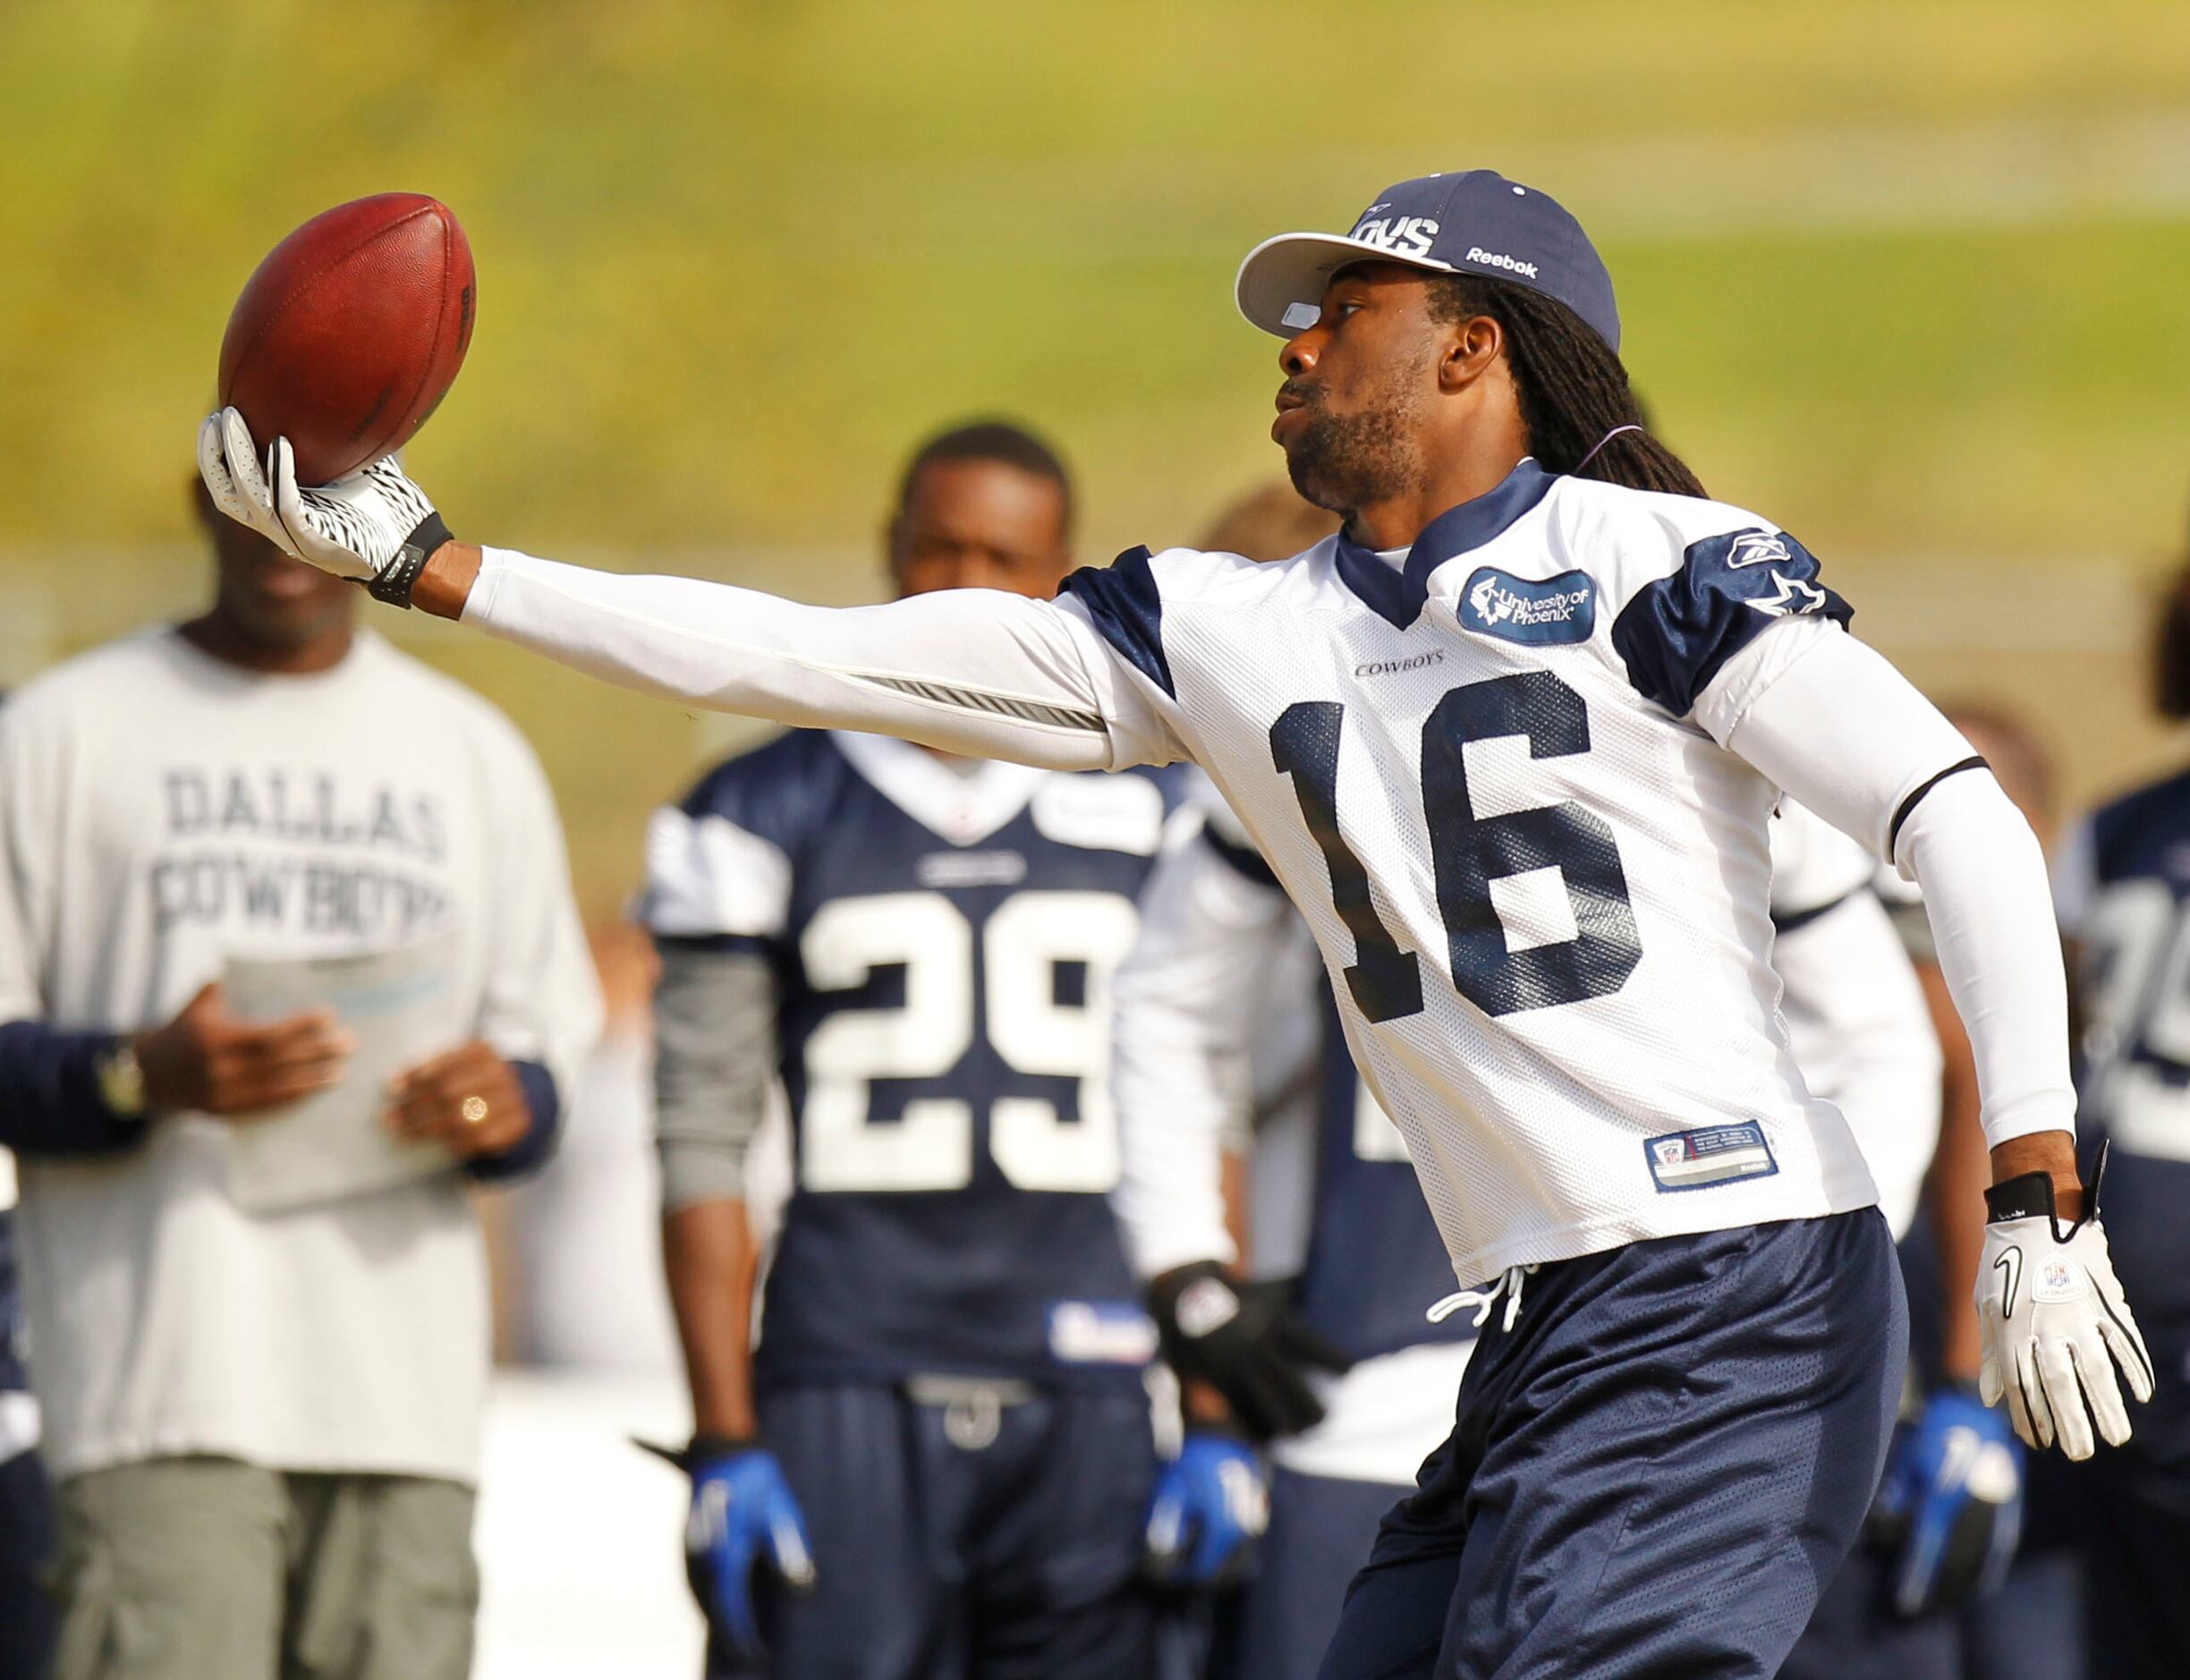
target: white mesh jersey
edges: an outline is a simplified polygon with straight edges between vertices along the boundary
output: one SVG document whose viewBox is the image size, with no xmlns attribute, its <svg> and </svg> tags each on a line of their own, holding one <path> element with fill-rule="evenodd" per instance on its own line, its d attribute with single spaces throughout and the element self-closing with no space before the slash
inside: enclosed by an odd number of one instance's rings
<svg viewBox="0 0 2190 1680">
<path fill-rule="evenodd" d="M 1751 705 L 1849 616 L 1801 546 L 1766 522 L 1727 505 L 1549 475 L 1524 460 L 1497 489 L 1433 521 L 1406 556 L 1379 556 L 1336 538 L 1278 565 L 1188 550 L 1134 554 L 1072 578 L 1065 609 L 1093 625 L 1114 660 L 1113 742 L 1166 738 L 1208 769 L 1309 921 L 1332 976 L 1354 1056 L 1404 1134 L 1460 1279 L 1665 1235 L 1851 1210 L 1877 1201 L 1869 1171 L 1841 1115 L 1804 1090 L 1777 1005 L 1767 823 L 1777 790 L 1724 744 Z"/>
</svg>

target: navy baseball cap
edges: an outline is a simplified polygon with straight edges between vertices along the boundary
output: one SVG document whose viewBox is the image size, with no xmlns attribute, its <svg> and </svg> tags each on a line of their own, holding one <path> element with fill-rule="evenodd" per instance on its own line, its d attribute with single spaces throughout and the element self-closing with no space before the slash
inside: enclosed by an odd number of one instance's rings
<svg viewBox="0 0 2190 1680">
<path fill-rule="evenodd" d="M 1357 217 L 1350 234 L 1294 233 L 1267 239 L 1248 254 L 1236 276 L 1235 293 L 1240 310 L 1253 326 L 1288 339 L 1316 321 L 1325 284 L 1337 269 L 1363 260 L 1388 260 L 1440 273 L 1477 274 L 1530 288 L 1568 307 L 1617 352 L 1620 341 L 1619 319 L 1609 271 L 1575 218 L 1549 197 L 1484 168 L 1413 179 L 1390 187 Z"/>
</svg>

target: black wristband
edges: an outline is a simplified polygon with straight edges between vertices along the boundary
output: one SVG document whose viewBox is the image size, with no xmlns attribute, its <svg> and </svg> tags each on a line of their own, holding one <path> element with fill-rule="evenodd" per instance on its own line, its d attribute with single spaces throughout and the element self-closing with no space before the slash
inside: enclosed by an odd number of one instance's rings
<svg viewBox="0 0 2190 1680">
<path fill-rule="evenodd" d="M 671 1448 L 641 1438 L 632 1438 L 634 1445 L 691 1475 L 709 1464 L 759 1447 L 758 1436 L 695 1435 L 683 1448 Z"/>
<path fill-rule="evenodd" d="M 758 1435 L 728 1436 L 699 1434 L 692 1437 L 683 1452 L 689 1468 L 694 1467 L 757 1447 L 760 1444 Z"/>
<path fill-rule="evenodd" d="M 2056 1213 L 2053 1182 L 2050 1173 L 2035 1171 L 2013 1177 L 1987 1188 L 1984 1192 L 1990 1221 L 1995 1223 L 2041 1216 L 2050 1221 Z"/>
<path fill-rule="evenodd" d="M 430 513 L 410 533 L 394 557 L 365 583 L 366 590 L 377 600 L 408 610 L 412 606 L 412 593 L 416 581 L 428 559 L 444 544 L 454 539 L 438 511 Z"/>
</svg>

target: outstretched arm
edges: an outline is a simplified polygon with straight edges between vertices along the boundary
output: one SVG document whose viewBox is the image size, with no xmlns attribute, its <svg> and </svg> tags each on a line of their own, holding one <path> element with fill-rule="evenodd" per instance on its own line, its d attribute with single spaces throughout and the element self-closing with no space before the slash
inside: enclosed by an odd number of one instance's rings
<svg viewBox="0 0 2190 1680">
<path fill-rule="evenodd" d="M 233 408 L 209 418 L 199 434 L 199 465 L 217 507 L 303 560 L 363 583 L 377 598 L 468 623 L 607 681 L 683 703 L 804 726 L 836 726 L 899 735 L 941 750 L 1064 769 L 1116 768 L 1188 756 L 1161 712 L 1120 666 L 1080 607 L 988 590 L 950 590 L 876 607 L 836 609 L 802 606 L 751 590 L 694 580 L 607 573 L 454 542 L 429 500 L 390 457 L 317 489 L 297 487 L 286 440 L 276 439 L 265 462 Z"/>
<path fill-rule="evenodd" d="M 948 590 L 869 607 L 831 608 L 802 605 L 735 587 L 683 578 L 627 576 L 448 543 L 426 563 L 413 601 L 614 683 L 709 709 L 740 712 L 801 726 L 845 727 L 896 734 L 946 751 L 1066 769 L 1108 768 L 1178 756 L 1169 743 L 1148 740 L 1116 748 L 1109 720 L 1119 709 L 1091 632 L 1065 607 L 997 590 Z"/>
</svg>

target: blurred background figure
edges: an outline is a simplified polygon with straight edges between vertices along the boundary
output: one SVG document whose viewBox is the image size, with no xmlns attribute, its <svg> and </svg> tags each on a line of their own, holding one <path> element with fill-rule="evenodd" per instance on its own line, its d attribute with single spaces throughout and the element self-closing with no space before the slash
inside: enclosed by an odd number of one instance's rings
<svg viewBox="0 0 2190 1680">
<path fill-rule="evenodd" d="M 469 1672 L 478 1579 L 469 1541 L 489 1344 L 485 1266 L 465 1182 L 513 1176 L 544 1160 L 597 1011 L 551 795 L 523 738 L 485 702 L 352 625 L 359 596 L 214 513 L 200 494 L 198 511 L 216 563 L 205 610 L 76 658 L 26 685 L 0 713 L 0 1133 L 21 1160 L 18 1231 L 36 1383 L 60 1499 L 61 1678 L 457 1680 Z M 272 1006 L 230 1000 L 248 956 Z"/>
<path fill-rule="evenodd" d="M 1259 1527 L 1261 1486 L 1244 1447 L 1195 1432 L 1160 1472 L 1143 1375 L 1155 1346 L 1109 1203 L 1125 1151 L 1110 1101 L 1110 975 L 1135 936 L 1138 895 L 1168 830 L 1167 777 L 1056 775 L 843 732 L 796 730 L 714 769 L 652 825 L 644 916 L 662 955 L 654 1022 L 666 1257 L 693 1404 L 690 1576 L 710 1625 L 709 1674 L 930 1678 L 1022 1672 L 1067 1680 L 1139 1680 L 1156 1667 L 1157 1605 L 1141 1582 L 1145 1557 L 1189 1581 L 1222 1572 Z M 1070 566 L 1073 489 L 1054 452 L 1016 425 L 982 421 L 930 437 L 905 467 L 885 535 L 888 574 L 899 596 L 977 586 L 1048 598 Z M 759 1249 L 749 1216 L 750 1158 L 778 1076 L 788 1092 L 794 1173 L 754 1334 Z"/>
<path fill-rule="evenodd" d="M 514 1355 L 521 1364 L 548 1369 L 655 1374 L 677 1371 L 679 1356 L 660 1260 L 658 1179 L 653 1149 L 651 996 L 659 965 L 645 931 L 626 921 L 597 922 L 588 938 L 604 1005 L 602 1035 L 578 1066 L 566 1131 L 553 1159 L 514 1193 L 511 1218 L 514 1266 Z"/>
<path fill-rule="evenodd" d="M 2156 1394 L 2129 1445 L 2096 1459 L 2079 1483 L 2090 1674 L 2097 1680 L 2153 1680 L 2190 1672 L 2190 1607 L 2181 1585 L 2190 1575 L 2190 771 L 2177 771 L 2102 804 L 2074 828 L 2058 864 L 2057 888 L 2061 923 L 2079 958 L 2084 1018 L 2082 1103 L 2110 1144 L 2101 1201 L 2118 1276 L 2136 1297 L 2156 1370 Z M 2160 615 L 2153 700 L 2160 715 L 2177 724 L 2190 717 L 2190 564 L 2168 590 Z"/>
<path fill-rule="evenodd" d="M 27 1370 L 28 1332 L 21 1300 L 13 1231 L 16 1174 L 13 1155 L 0 1148 L 0 1674 L 36 1680 L 47 1672 L 55 1630 L 55 1615 L 44 1584 L 56 1540 L 53 1489 L 38 1449 L 40 1430 L 38 1403 L 30 1392 Z"/>
<path fill-rule="evenodd" d="M 12 1211 L 15 1201 L 15 1163 L 5 1150 L 0 1150 L 0 1675 L 37 1680 L 45 1674 L 51 1652 L 55 1617 L 44 1582 L 55 1541 L 55 1520 L 51 1483 L 38 1452 L 39 1416 L 24 1363 L 28 1350 L 14 1261 Z"/>
</svg>

